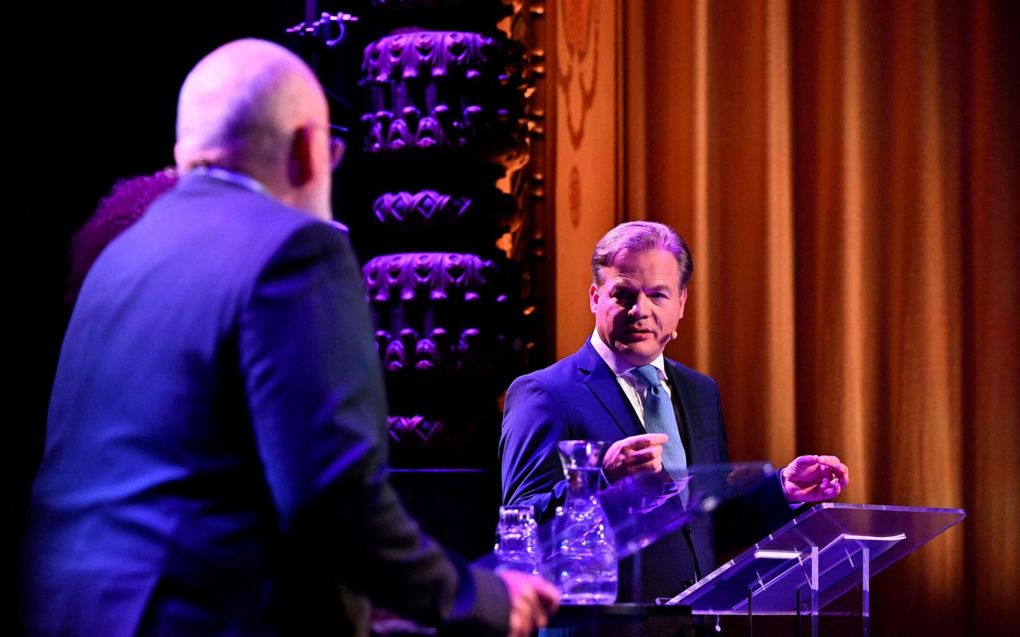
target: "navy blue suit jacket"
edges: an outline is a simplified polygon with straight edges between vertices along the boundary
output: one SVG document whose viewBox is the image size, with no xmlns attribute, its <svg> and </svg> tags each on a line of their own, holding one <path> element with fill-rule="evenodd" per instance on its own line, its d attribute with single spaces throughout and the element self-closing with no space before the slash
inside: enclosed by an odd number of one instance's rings
<svg viewBox="0 0 1020 637">
<path fill-rule="evenodd" d="M 602 440 L 610 443 L 623 438 L 646 433 L 613 373 L 588 341 L 579 351 L 544 369 L 516 379 L 507 392 L 499 451 L 501 461 L 504 504 L 532 504 L 540 521 L 549 519 L 564 499 L 567 488 L 555 447 L 558 441 L 572 439 Z M 730 550 L 736 542 L 753 541 L 788 520 L 790 513 L 776 480 L 770 480 L 750 496 L 728 507 L 723 517 L 704 519 L 647 547 L 634 559 L 624 560 L 620 566 L 620 602 L 652 601 L 657 597 L 672 597 L 714 568 L 717 550 Z M 674 407 L 689 465 L 725 463 L 729 461 L 718 386 L 711 378 L 668 359 L 665 365 L 673 396 Z M 744 527 L 739 532 L 729 533 L 735 519 Z"/>
<path fill-rule="evenodd" d="M 34 484 L 23 556 L 22 605 L 28 634 L 135 635 L 214 635 L 345 634 L 353 629 L 337 592 L 337 581 L 388 607 L 427 622 L 458 621 L 471 633 L 505 632 L 508 611 L 505 587 L 493 575 L 455 564 L 408 517 L 386 479 L 385 398 L 359 269 L 346 238 L 327 224 L 242 187 L 201 175 L 190 175 L 105 250 L 86 279 L 65 338 L 50 405 L 45 456 Z"/>
</svg>

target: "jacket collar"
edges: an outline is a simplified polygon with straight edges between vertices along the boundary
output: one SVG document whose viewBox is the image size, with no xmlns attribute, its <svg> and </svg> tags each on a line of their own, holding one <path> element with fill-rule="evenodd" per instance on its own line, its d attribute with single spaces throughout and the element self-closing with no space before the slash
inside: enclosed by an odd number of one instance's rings
<svg viewBox="0 0 1020 637">
<path fill-rule="evenodd" d="M 606 410 L 625 437 L 646 433 L 618 383 L 615 374 L 597 352 L 589 339 L 576 354 L 577 368 L 582 377 L 583 382 L 597 400 Z M 682 431 L 689 462 L 693 461 L 691 439 L 691 421 L 699 415 L 691 413 L 692 405 L 688 398 L 691 394 L 690 382 L 686 376 L 679 371 L 680 366 L 664 358 L 665 373 L 673 391 L 673 400 L 678 406 L 678 424 Z"/>
<path fill-rule="evenodd" d="M 619 385 L 615 374 L 595 350 L 590 341 L 586 342 L 576 355 L 577 367 L 583 382 L 597 400 L 608 412 L 625 437 L 643 433 L 643 428 Z"/>
</svg>

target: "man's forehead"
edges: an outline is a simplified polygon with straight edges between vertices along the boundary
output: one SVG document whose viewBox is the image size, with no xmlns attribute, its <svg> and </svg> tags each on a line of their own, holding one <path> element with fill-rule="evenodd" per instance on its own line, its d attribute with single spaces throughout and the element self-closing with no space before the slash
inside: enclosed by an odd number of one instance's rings
<svg viewBox="0 0 1020 637">
<path fill-rule="evenodd" d="M 614 272 L 605 278 L 607 285 L 614 286 L 624 286 L 658 288 L 672 287 L 677 284 L 676 277 L 672 277 L 660 274 L 659 275 L 636 272 Z"/>
<path fill-rule="evenodd" d="M 643 290 L 647 292 L 653 290 L 660 291 L 679 292 L 679 283 L 676 276 L 648 276 L 630 275 L 615 272 L 605 278 L 602 288 L 608 292 L 613 292 L 623 290 Z"/>
<path fill-rule="evenodd" d="M 679 267 L 674 256 L 666 250 L 657 249 L 634 253 L 623 252 L 614 261 L 612 265 L 604 268 L 603 272 L 606 280 L 617 279 L 629 279 L 637 277 L 644 278 L 648 277 L 655 278 L 676 279 L 679 275 Z"/>
</svg>

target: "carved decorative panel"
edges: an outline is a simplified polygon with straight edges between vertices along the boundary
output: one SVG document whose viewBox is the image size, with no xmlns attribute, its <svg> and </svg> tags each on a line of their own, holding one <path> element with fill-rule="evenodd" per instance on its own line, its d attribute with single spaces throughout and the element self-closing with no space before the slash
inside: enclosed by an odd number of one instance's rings
<svg viewBox="0 0 1020 637">
<path fill-rule="evenodd" d="M 332 60 L 336 76 L 346 81 L 333 92 L 353 109 L 351 139 L 362 143 L 348 152 L 355 176 L 337 185 L 347 196 L 343 218 L 362 259 L 366 295 L 376 327 L 375 340 L 386 376 L 390 413 L 391 462 L 397 467 L 493 467 L 501 417 L 500 397 L 511 380 L 527 369 L 527 355 L 534 350 L 534 302 L 527 298 L 531 277 L 520 235 L 531 193 L 542 188 L 526 169 L 533 137 L 542 132 L 529 101 L 543 56 L 520 37 L 536 3 L 513 0 L 365 0 L 348 3 L 349 14 L 334 14 L 294 28 L 294 34 L 317 43 L 320 62 L 323 42 L 334 42 L 346 27 L 348 54 L 357 45 L 361 58 L 342 65 Z"/>
</svg>

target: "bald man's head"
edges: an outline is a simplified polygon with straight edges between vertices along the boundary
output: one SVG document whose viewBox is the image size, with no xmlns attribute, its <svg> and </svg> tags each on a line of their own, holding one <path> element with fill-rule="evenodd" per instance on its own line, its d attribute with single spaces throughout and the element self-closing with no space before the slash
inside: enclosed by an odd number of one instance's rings
<svg viewBox="0 0 1020 637">
<path fill-rule="evenodd" d="M 176 160 L 181 173 L 199 165 L 213 165 L 245 173 L 261 181 L 277 198 L 322 216 L 324 204 L 328 214 L 330 174 L 328 134 L 329 128 L 328 107 L 322 90 L 314 74 L 300 58 L 281 46 L 263 40 L 245 39 L 226 44 L 203 58 L 189 74 L 181 88 L 178 105 Z"/>
</svg>

